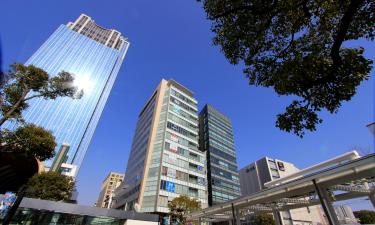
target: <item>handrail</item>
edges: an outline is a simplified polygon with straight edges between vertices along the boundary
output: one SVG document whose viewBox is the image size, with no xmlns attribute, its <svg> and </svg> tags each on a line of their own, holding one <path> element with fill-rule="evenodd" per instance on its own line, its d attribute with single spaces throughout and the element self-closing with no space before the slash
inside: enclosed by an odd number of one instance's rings
<svg viewBox="0 0 375 225">
<path fill-rule="evenodd" d="M 307 174 L 308 173 L 317 172 L 315 171 L 320 170 L 328 166 L 331 166 L 342 163 L 344 161 L 352 160 L 356 159 L 360 157 L 357 151 L 351 151 L 328 160 L 322 162 L 312 166 L 299 171 L 290 175 L 271 181 L 264 184 L 264 186 L 268 188 L 279 185 L 286 182 L 293 180 Z"/>
</svg>

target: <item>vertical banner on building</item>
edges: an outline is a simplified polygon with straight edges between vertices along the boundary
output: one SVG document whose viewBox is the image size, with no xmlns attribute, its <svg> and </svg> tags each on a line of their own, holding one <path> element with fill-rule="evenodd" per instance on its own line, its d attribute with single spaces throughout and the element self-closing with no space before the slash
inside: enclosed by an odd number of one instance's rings
<svg viewBox="0 0 375 225">
<path fill-rule="evenodd" d="M 170 143 L 170 151 L 171 151 L 175 153 L 178 151 L 178 147 L 176 143 Z"/>
<path fill-rule="evenodd" d="M 178 142 L 178 138 L 177 135 L 173 134 L 171 134 L 171 140 L 175 142 Z"/>
<path fill-rule="evenodd" d="M 10 209 L 13 205 L 16 199 L 17 198 L 15 194 L 11 192 L 7 192 L 1 197 L 0 202 L 0 219 L 4 219 Z"/>
</svg>

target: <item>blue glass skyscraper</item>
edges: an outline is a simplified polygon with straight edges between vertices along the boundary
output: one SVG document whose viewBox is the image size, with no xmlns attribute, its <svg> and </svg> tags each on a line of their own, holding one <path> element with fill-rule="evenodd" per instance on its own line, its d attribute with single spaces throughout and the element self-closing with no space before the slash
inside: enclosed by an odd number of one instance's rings
<svg viewBox="0 0 375 225">
<path fill-rule="evenodd" d="M 103 28 L 97 25 L 89 16 L 83 14 L 74 22 L 70 22 L 66 25 L 61 25 L 33 55 L 27 60 L 26 65 L 34 65 L 41 68 L 53 76 L 64 70 L 75 75 L 75 84 L 85 93 L 81 99 L 61 98 L 54 100 L 34 99 L 28 103 L 30 106 L 24 114 L 24 119 L 30 123 L 34 123 L 47 129 L 53 132 L 57 142 L 56 152 L 64 144 L 69 146 L 69 150 L 65 159 L 66 163 L 72 164 L 79 168 L 83 160 L 92 137 L 110 92 L 129 46 L 129 42 L 116 30 Z M 48 160 L 45 165 L 50 166 L 52 160 Z"/>
</svg>

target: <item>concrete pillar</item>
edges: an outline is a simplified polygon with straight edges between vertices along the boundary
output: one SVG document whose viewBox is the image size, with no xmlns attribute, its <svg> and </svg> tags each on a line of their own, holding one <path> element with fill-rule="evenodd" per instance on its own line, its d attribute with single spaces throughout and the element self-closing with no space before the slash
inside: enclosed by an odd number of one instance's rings
<svg viewBox="0 0 375 225">
<path fill-rule="evenodd" d="M 235 210 L 235 217 L 236 225 L 241 225 L 240 215 L 240 211 L 237 207 Z"/>
<path fill-rule="evenodd" d="M 276 225 L 282 225 L 282 223 L 280 213 L 278 210 L 274 209 L 273 211 L 273 215 L 275 220 Z"/>
<path fill-rule="evenodd" d="M 328 195 L 328 193 L 326 189 L 319 187 L 315 180 L 313 180 L 314 186 L 320 200 L 320 202 L 325 213 L 327 217 L 327 219 L 330 225 L 339 225 L 339 222 L 336 213 Z"/>
<path fill-rule="evenodd" d="M 198 218 L 198 225 L 202 225 L 202 223 L 201 218 Z"/>
</svg>

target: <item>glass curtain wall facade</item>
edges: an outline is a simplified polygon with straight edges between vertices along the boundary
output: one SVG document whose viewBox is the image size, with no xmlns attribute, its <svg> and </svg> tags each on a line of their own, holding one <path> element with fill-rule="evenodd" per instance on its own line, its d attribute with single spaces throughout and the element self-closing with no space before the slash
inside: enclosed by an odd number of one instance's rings
<svg viewBox="0 0 375 225">
<path fill-rule="evenodd" d="M 237 198 L 241 195 L 238 170 L 236 158 L 235 145 L 234 147 L 233 133 L 231 121 L 224 115 L 210 105 L 205 105 L 200 113 L 199 118 L 200 128 L 199 132 L 200 140 L 200 145 L 201 151 L 205 151 L 207 156 L 207 165 L 208 171 L 207 175 L 208 185 L 208 202 L 210 206 Z"/>
<path fill-rule="evenodd" d="M 105 29 L 96 25 L 92 19 L 83 14 L 74 22 L 69 22 L 68 25 L 61 25 L 33 55 L 27 60 L 26 65 L 34 65 L 41 68 L 53 76 L 62 71 L 66 71 L 73 74 L 75 78 L 74 84 L 85 93 L 81 99 L 59 98 L 55 100 L 33 99 L 29 102 L 30 107 L 24 112 L 24 118 L 27 122 L 36 124 L 52 131 L 57 143 L 56 151 L 61 148 L 63 143 L 69 146 L 66 162 L 80 167 L 108 97 L 129 46 L 127 40 L 116 30 Z M 11 129 L 18 125 L 9 123 L 6 126 Z M 53 159 L 45 162 L 46 166 L 50 166 Z"/>
<path fill-rule="evenodd" d="M 150 212 L 169 213 L 168 202 L 183 194 L 197 199 L 201 202 L 203 207 L 207 207 L 207 200 L 206 159 L 205 154 L 198 149 L 198 126 L 197 101 L 193 98 L 193 94 L 187 89 L 173 80 L 162 80 L 150 99 L 140 114 L 126 171 L 127 175 L 123 185 L 115 191 L 115 208 L 123 208 L 126 210 L 131 210 L 138 207 L 141 212 Z"/>
</svg>

